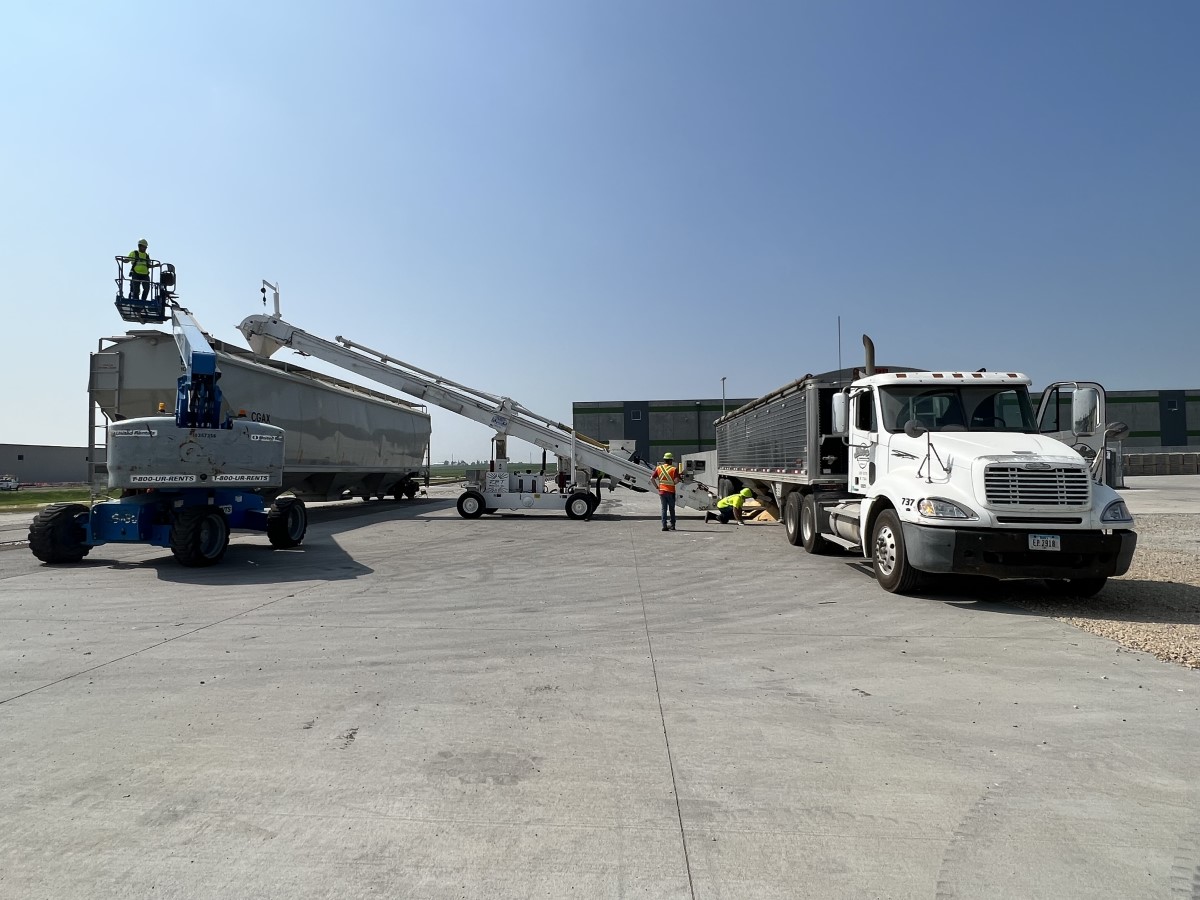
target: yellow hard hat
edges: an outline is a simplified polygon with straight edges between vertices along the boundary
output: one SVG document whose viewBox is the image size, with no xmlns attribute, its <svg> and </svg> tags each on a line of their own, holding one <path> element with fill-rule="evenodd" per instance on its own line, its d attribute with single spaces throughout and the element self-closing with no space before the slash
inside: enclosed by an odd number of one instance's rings
<svg viewBox="0 0 1200 900">
<path fill-rule="evenodd" d="M 662 458 L 665 460 L 673 460 L 673 454 L 670 452 L 665 452 Z"/>
<path fill-rule="evenodd" d="M 143 238 L 138 241 L 138 246 L 140 247 L 144 247 L 148 246 L 148 242 L 147 240 Z"/>
</svg>

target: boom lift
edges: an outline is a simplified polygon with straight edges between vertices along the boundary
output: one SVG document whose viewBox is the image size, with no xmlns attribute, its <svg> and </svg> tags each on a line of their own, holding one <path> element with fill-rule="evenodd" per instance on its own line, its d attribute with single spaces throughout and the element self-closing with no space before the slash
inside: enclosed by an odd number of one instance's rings
<svg viewBox="0 0 1200 900">
<path fill-rule="evenodd" d="M 330 343 L 281 319 L 278 287 L 263 281 L 263 295 L 270 286 L 274 296 L 274 314 L 249 316 L 238 326 L 254 352 L 268 358 L 283 346 L 323 360 L 495 429 L 496 457 L 488 471 L 469 474 L 467 488 L 457 501 L 458 512 L 467 519 L 503 509 L 564 509 L 570 519 L 589 519 L 600 501 L 601 483 L 607 479 L 610 492 L 618 485 L 640 492 L 657 491 L 651 466 L 632 458 L 629 448 L 612 449 L 564 424 L 536 414 L 510 398 L 470 388 L 340 336 Z M 542 473 L 520 473 L 511 468 L 505 446 L 509 436 L 526 441 L 557 457 L 559 474 L 550 490 L 546 490 L 544 464 Z M 704 487 L 688 479 L 677 486 L 677 503 L 699 510 L 709 509 L 714 499 Z M 595 494 L 589 489 L 594 478 Z"/>
<path fill-rule="evenodd" d="M 231 527 L 265 531 L 272 545 L 282 549 L 301 544 L 308 524 L 304 503 L 292 497 L 276 499 L 268 511 L 265 503 L 283 485 L 284 429 L 238 417 L 221 419 L 222 398 L 216 355 L 195 319 L 175 300 L 173 266 L 152 262 L 151 290 L 144 301 L 123 298 L 120 272 L 116 305 L 124 320 L 141 323 L 170 321 L 184 370 L 178 381 L 174 416 L 161 415 L 118 420 L 107 425 L 108 487 L 122 490 L 121 498 L 84 504 L 54 504 L 39 512 L 28 533 L 33 554 L 45 563 L 78 562 L 94 547 L 110 542 L 141 543 L 170 547 L 175 558 L 185 566 L 207 566 L 219 562 L 227 549 Z"/>
</svg>

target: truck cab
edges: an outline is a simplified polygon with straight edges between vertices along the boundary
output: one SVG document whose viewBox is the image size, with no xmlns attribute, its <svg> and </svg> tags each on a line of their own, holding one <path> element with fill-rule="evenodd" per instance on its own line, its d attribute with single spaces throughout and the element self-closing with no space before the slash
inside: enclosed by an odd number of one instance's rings
<svg viewBox="0 0 1200 900">
<path fill-rule="evenodd" d="M 873 562 L 878 580 L 886 590 L 901 591 L 913 587 L 921 572 L 978 574 L 1001 578 L 1042 578 L 1073 594 L 1088 595 L 1099 591 L 1107 577 L 1127 572 L 1136 543 L 1132 517 L 1114 489 L 1094 481 L 1091 465 L 1079 452 L 1056 438 L 1040 434 L 1029 393 L 1030 380 L 1019 373 L 899 372 L 861 377 L 834 401 L 834 429 L 845 434 L 850 456 L 846 498 L 825 500 L 814 525 L 839 544 L 860 548 Z M 1101 431 L 1095 398 L 1086 388 L 1074 391 L 1072 417 L 1077 434 Z"/>
</svg>

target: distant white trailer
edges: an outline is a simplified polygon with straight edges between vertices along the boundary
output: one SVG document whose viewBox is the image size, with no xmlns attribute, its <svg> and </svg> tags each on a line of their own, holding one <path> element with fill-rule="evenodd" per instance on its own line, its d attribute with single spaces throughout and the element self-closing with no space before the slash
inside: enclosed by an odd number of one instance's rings
<svg viewBox="0 0 1200 900">
<path fill-rule="evenodd" d="M 289 363 L 260 359 L 241 347 L 209 339 L 217 353 L 221 390 L 229 401 L 222 413 L 284 428 L 285 454 L 282 488 L 307 501 L 340 499 L 346 492 L 358 497 L 414 497 L 427 474 L 430 419 L 425 407 Z M 158 414 L 160 404 L 173 411 L 181 362 L 171 334 L 147 328 L 100 340 L 98 352 L 92 354 L 89 393 L 92 401 L 93 425 Z M 93 448 L 89 457 L 102 466 L 104 448 Z M 93 414 L 98 407 L 107 422 L 97 423 Z"/>
</svg>

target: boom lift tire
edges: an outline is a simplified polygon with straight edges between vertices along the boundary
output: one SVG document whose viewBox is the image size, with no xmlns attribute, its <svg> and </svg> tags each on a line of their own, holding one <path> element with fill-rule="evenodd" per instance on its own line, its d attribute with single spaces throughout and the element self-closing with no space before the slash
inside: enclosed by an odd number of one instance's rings
<svg viewBox="0 0 1200 900">
<path fill-rule="evenodd" d="M 53 564 L 79 561 L 90 552 L 91 547 L 83 543 L 86 536 L 84 529 L 78 524 L 77 517 L 87 513 L 87 508 L 80 504 L 52 504 L 39 512 L 30 526 L 29 537 L 31 551 L 42 562 Z"/>
<path fill-rule="evenodd" d="M 792 546 L 799 546 L 802 542 L 800 517 L 801 515 L 801 497 L 799 491 L 793 491 L 786 496 L 783 512 L 783 518 L 787 540 Z"/>
<path fill-rule="evenodd" d="M 171 550 L 177 561 L 186 567 L 205 567 L 217 564 L 223 557 L 229 544 L 230 530 L 224 515 L 219 509 L 207 506 L 197 506 L 182 508 L 173 519 L 170 535 Z"/>
<path fill-rule="evenodd" d="M 1062 597 L 1089 598 L 1095 595 L 1106 585 L 1107 577 L 1085 578 L 1061 580 L 1047 580 L 1046 585 L 1048 592 L 1056 596 Z"/>
<path fill-rule="evenodd" d="M 898 515 L 891 509 L 884 509 L 874 523 L 871 540 L 873 568 L 878 582 L 883 589 L 891 593 L 903 594 L 913 589 L 919 581 L 920 573 L 908 563 L 902 528 Z"/>
<path fill-rule="evenodd" d="M 819 533 L 819 524 L 818 506 L 815 495 L 810 493 L 804 496 L 801 506 L 800 515 L 800 528 L 802 541 L 804 548 L 808 553 L 816 555 L 823 555 L 831 552 L 832 546 L 830 542 Z"/>
<path fill-rule="evenodd" d="M 267 527 L 267 536 L 272 546 L 278 549 L 287 549 L 301 545 L 306 533 L 308 521 L 306 509 L 302 501 L 294 497 L 280 497 L 275 500 L 268 512 Z"/>
<path fill-rule="evenodd" d="M 486 501 L 483 495 L 473 490 L 468 490 L 458 498 L 457 507 L 460 516 L 471 519 L 480 517 L 486 510 Z"/>
<path fill-rule="evenodd" d="M 565 506 L 567 516 L 571 519 L 577 520 L 589 518 L 593 510 L 592 497 L 589 493 L 581 492 L 575 492 L 568 497 Z"/>
</svg>

